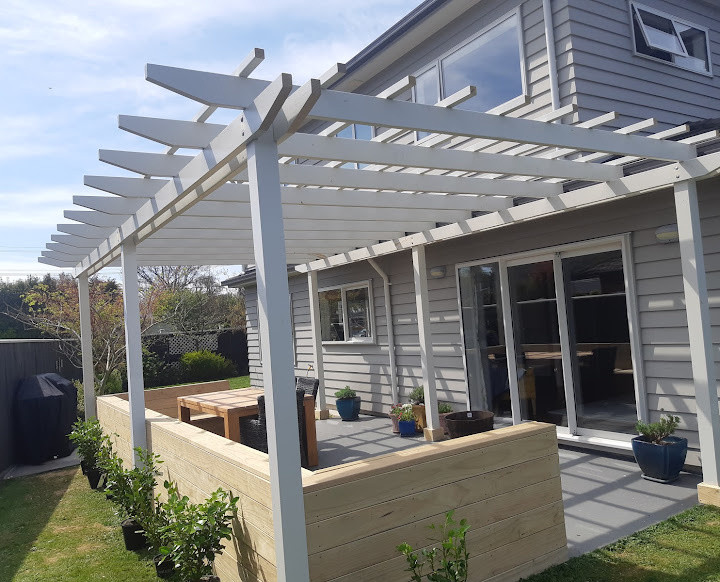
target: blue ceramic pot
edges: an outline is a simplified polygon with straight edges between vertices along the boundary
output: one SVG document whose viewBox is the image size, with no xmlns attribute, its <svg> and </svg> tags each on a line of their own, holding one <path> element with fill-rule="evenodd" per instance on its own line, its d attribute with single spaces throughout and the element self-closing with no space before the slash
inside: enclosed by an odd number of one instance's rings
<svg viewBox="0 0 720 582">
<path fill-rule="evenodd" d="M 355 398 L 339 399 L 336 400 L 336 407 L 340 416 L 343 421 L 350 421 L 357 420 L 359 415 L 361 400 L 361 398 L 356 396 Z"/>
<path fill-rule="evenodd" d="M 406 437 L 415 436 L 416 432 L 415 422 L 414 420 L 406 421 L 400 420 L 398 423 L 399 427 L 400 437 Z"/>
<path fill-rule="evenodd" d="M 669 483 L 677 479 L 686 459 L 687 449 L 687 438 L 669 436 L 664 439 L 664 444 L 658 445 L 649 441 L 644 437 L 640 436 L 632 439 L 632 447 L 637 462 L 642 472 L 642 477 L 649 480 L 664 483 Z"/>
</svg>

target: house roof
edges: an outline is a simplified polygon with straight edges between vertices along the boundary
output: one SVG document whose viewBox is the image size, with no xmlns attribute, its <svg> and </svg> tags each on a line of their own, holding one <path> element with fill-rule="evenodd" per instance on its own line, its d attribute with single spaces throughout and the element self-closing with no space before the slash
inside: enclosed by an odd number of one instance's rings
<svg viewBox="0 0 720 582">
<path fill-rule="evenodd" d="M 526 120 L 509 116 L 521 104 L 516 99 L 485 114 L 454 108 L 476 92 L 469 86 L 434 106 L 393 100 L 415 84 L 410 76 L 375 97 L 328 89 L 315 80 L 296 88 L 287 74 L 271 82 L 249 76 L 262 57 L 255 50 L 233 76 L 148 64 L 146 80 L 204 104 L 194 121 L 120 116 L 119 127 L 167 147 L 165 153 L 100 150 L 100 160 L 137 173 L 139 177 L 85 176 L 85 183 L 110 195 L 74 197 L 75 208 L 65 211 L 65 217 L 76 222 L 60 225 L 39 261 L 91 274 L 118 261 L 124 240 L 136 243 L 138 264 L 254 264 L 250 198 L 253 182 L 248 169 L 248 146 L 270 130 L 278 145 L 277 179 L 281 182 L 287 263 L 298 263 L 297 271 L 328 267 L 578 207 L 665 186 L 681 179 L 703 178 L 715 172 L 720 163 L 717 153 L 698 158 L 697 145 L 717 141 L 718 132 L 713 130 L 675 141 L 670 139 L 688 131 L 687 125 L 654 133 L 652 118 L 615 131 L 602 128 L 617 117 L 611 113 L 576 125 L 556 124 L 575 109 L 567 107 Z M 339 138 L 336 134 L 352 123 L 391 128 L 370 141 Z M 242 110 L 228 126 L 206 122 L 211 113 L 218 107 Z M 636 176 L 625 176 L 624 166 L 642 160 L 666 164 Z M 313 119 L 330 124 L 319 134 L 303 134 L 298 129 Z M 361 163 L 362 169 L 345 169 L 346 163 Z M 417 142 L 414 131 L 430 134 Z M 533 202 L 514 206 L 517 198 Z"/>
</svg>

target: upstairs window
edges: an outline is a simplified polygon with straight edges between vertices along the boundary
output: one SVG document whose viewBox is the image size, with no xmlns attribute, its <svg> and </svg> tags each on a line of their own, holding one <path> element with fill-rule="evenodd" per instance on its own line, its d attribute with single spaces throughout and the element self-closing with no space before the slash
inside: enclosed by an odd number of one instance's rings
<svg viewBox="0 0 720 582">
<path fill-rule="evenodd" d="M 358 124 L 352 124 L 347 127 L 336 134 L 337 137 L 349 139 L 371 140 L 373 137 L 373 129 L 371 126 Z M 368 164 L 349 162 L 341 165 L 340 167 L 351 169 L 363 169 Z"/>
<path fill-rule="evenodd" d="M 427 64 L 426 68 L 415 75 L 416 83 L 412 96 L 413 102 L 432 105 L 470 85 L 477 87 L 477 95 L 455 106 L 456 108 L 480 112 L 485 112 L 525 93 L 524 69 L 524 58 L 522 48 L 520 18 L 516 11 L 485 28 L 474 37 L 441 56 L 436 60 Z M 416 140 L 429 135 L 424 132 L 417 132 Z"/>
<path fill-rule="evenodd" d="M 631 3 L 635 51 L 641 55 L 661 60 L 689 70 L 706 74 L 711 74 L 711 66 L 708 33 L 707 29 L 637 3 Z"/>
<path fill-rule="evenodd" d="M 369 282 L 360 284 L 356 283 L 348 285 L 320 290 L 318 294 L 320 315 L 321 337 L 323 342 L 373 342 L 371 287 Z"/>
</svg>

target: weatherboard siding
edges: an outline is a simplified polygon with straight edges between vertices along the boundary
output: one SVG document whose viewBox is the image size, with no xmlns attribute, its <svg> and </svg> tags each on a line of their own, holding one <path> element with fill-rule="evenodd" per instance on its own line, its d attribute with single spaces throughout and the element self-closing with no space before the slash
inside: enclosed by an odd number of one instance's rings
<svg viewBox="0 0 720 582">
<path fill-rule="evenodd" d="M 711 77 L 663 62 L 636 55 L 634 49 L 628 0 L 563 0 L 569 7 L 569 50 L 558 54 L 558 69 L 565 92 L 575 91 L 582 120 L 613 110 L 621 115 L 615 123 L 622 126 L 654 116 L 660 124 L 660 129 L 690 121 L 720 116 L 720 76 Z M 694 1 L 681 3 L 662 0 L 641 0 L 642 4 L 710 29 L 711 61 L 716 72 L 720 64 L 720 12 L 715 2 Z"/>
<path fill-rule="evenodd" d="M 455 272 L 456 264 L 632 232 L 632 260 L 634 265 L 644 386 L 650 420 L 657 420 L 663 412 L 677 414 L 681 419 L 679 434 L 688 437 L 691 449 L 688 461 L 697 465 L 699 447 L 679 249 L 677 243 L 661 244 L 655 240 L 655 228 L 676 222 L 672 192 L 667 190 L 599 206 L 427 246 L 427 267 L 446 265 L 447 275 L 442 279 L 430 279 L 428 283 L 431 314 L 431 328 L 439 400 L 454 402 L 461 409 L 467 400 Z M 324 345 L 323 354 L 328 402 L 336 389 L 349 385 L 362 395 L 365 410 L 385 414 L 391 399 L 388 354 L 382 281 L 365 261 L 317 273 L 320 287 L 369 279 L 373 280 L 377 344 Z M 390 277 L 399 391 L 403 400 L 412 388 L 422 383 L 414 287 L 410 252 L 406 251 L 376 259 Z M 720 179 L 698 183 L 716 364 L 720 376 L 720 200 L 714 194 L 720 186 Z M 308 304 L 302 302 L 295 306 L 295 325 L 298 350 L 309 363 L 312 359 Z M 249 344 L 256 345 L 255 323 L 256 303 L 254 289 L 247 291 Z M 290 278 L 292 292 L 307 297 L 307 278 L 303 275 Z M 260 385 L 261 375 L 251 346 L 250 354 L 254 385 Z"/>
</svg>

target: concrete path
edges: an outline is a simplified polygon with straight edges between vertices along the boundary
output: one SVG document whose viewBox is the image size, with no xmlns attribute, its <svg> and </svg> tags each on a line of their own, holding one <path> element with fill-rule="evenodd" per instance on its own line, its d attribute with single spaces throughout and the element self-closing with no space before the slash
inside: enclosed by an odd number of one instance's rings
<svg viewBox="0 0 720 582">
<path fill-rule="evenodd" d="M 9 479 L 38 474 L 79 465 L 80 460 L 77 454 L 77 450 L 74 450 L 69 456 L 51 460 L 39 465 L 23 465 L 11 466 L 2 476 L 3 479 Z"/>
</svg>

